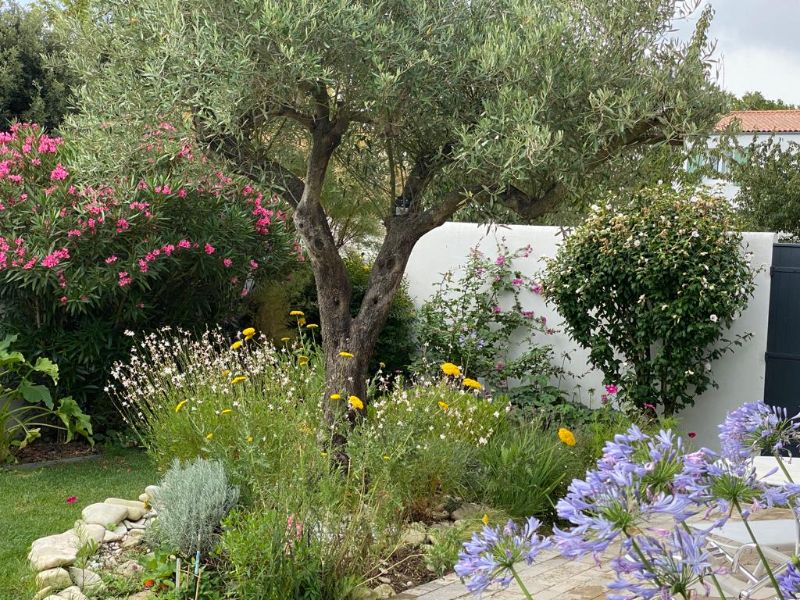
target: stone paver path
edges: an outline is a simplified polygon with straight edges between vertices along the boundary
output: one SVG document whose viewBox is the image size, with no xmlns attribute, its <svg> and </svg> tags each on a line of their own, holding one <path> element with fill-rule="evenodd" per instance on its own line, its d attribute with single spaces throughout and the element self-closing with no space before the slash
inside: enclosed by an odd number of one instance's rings
<svg viewBox="0 0 800 600">
<path fill-rule="evenodd" d="M 536 600 L 590 600 L 606 598 L 606 584 L 615 578 L 606 560 L 599 567 L 591 557 L 578 560 L 569 560 L 562 558 L 555 552 L 546 552 L 541 554 L 538 561 L 532 567 L 522 564 L 519 569 L 520 577 Z M 464 600 L 474 597 L 466 588 L 454 573 L 405 592 L 393 597 L 397 600 Z M 490 589 L 483 593 L 482 599 L 505 600 L 523 600 L 524 596 L 515 582 L 506 589 Z"/>
</svg>

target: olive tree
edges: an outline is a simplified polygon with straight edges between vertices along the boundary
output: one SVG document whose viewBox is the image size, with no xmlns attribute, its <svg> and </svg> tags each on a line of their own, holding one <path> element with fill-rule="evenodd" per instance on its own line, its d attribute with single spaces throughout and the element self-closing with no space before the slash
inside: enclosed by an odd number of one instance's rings
<svg viewBox="0 0 800 600">
<path fill-rule="evenodd" d="M 417 240 L 467 205 L 502 204 L 530 220 L 567 201 L 572 188 L 646 145 L 674 142 L 712 122 L 718 107 L 718 91 L 708 78 L 706 30 L 711 15 L 704 12 L 691 39 L 681 42 L 672 34 L 675 14 L 693 9 L 673 0 L 293 0 L 138 0 L 96 0 L 87 19 L 74 19 L 64 31 L 73 38 L 71 62 L 84 82 L 79 94 L 80 113 L 71 124 L 82 136 L 86 162 L 96 169 L 122 166 L 138 159 L 122 133 L 146 122 L 170 118 L 178 121 L 213 153 L 226 158 L 241 174 L 277 190 L 291 207 L 294 224 L 312 264 L 317 285 L 327 371 L 327 392 L 364 397 L 367 363 Z M 327 211 L 326 184 L 345 175 L 360 183 L 349 199 L 378 208 L 384 234 L 358 315 L 350 314 L 351 288 Z M 328 416 L 333 417 L 342 403 L 329 403 Z"/>
</svg>

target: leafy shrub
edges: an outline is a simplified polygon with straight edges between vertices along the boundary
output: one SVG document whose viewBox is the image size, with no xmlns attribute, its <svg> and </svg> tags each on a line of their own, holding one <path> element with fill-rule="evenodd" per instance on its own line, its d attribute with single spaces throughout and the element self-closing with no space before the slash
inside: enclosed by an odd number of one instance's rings
<svg viewBox="0 0 800 600">
<path fill-rule="evenodd" d="M 481 449 L 479 456 L 480 470 L 480 491 L 482 501 L 492 506 L 506 510 L 512 517 L 522 518 L 529 516 L 542 517 L 552 515 L 554 505 L 565 489 L 568 475 L 573 471 L 572 466 L 577 460 L 575 452 L 559 440 L 554 431 L 545 429 L 535 422 L 526 422 L 510 426 L 495 435 L 487 445 Z"/>
<path fill-rule="evenodd" d="M 153 500 L 154 506 L 158 511 L 157 526 L 152 529 L 157 539 L 175 548 L 185 556 L 193 556 L 197 550 L 205 555 L 213 546 L 222 519 L 235 505 L 239 496 L 239 489 L 229 485 L 222 462 L 199 458 L 184 466 L 176 459 L 160 484 L 158 493 Z"/>
<path fill-rule="evenodd" d="M 77 433 L 93 443 L 91 420 L 80 409 L 72 397 L 60 398 L 57 407 L 47 386 L 37 382 L 36 376 L 55 385 L 58 381 L 59 367 L 46 358 L 39 357 L 34 364 L 26 360 L 23 354 L 10 348 L 17 340 L 17 335 L 9 335 L 0 341 L 0 465 L 12 459 L 14 450 L 20 450 L 39 438 L 43 427 L 65 432 L 68 443 Z"/>
<path fill-rule="evenodd" d="M 588 219 L 567 238 L 555 258 L 548 263 L 544 291 L 566 322 L 566 329 L 577 343 L 590 350 L 589 362 L 604 373 L 606 384 L 621 384 L 623 395 L 642 409 L 646 404 L 661 405 L 667 415 L 694 403 L 694 398 L 714 384 L 710 363 L 742 341 L 725 339 L 724 332 L 746 306 L 753 290 L 752 273 L 741 251 L 741 235 L 735 232 L 734 214 L 726 200 L 665 187 L 640 190 L 620 209 L 612 209 L 610 205 L 594 207 Z"/>
<path fill-rule="evenodd" d="M 225 532 L 220 541 L 220 550 L 226 561 L 225 569 L 229 592 L 235 597 L 256 600 L 324 599 L 336 600 L 348 598 L 357 581 L 353 577 L 338 578 L 326 559 L 325 546 L 319 538 L 325 533 L 312 530 L 294 516 L 268 509 L 249 512 L 235 512 L 225 521 Z"/>
<path fill-rule="evenodd" d="M 416 350 L 414 339 L 414 325 L 416 310 L 405 285 L 402 285 L 394 297 L 387 320 L 378 339 L 369 367 L 370 373 L 376 373 L 380 368 L 386 372 L 407 371 Z M 285 335 L 296 335 L 292 327 L 286 327 L 286 316 L 291 308 L 302 310 L 310 322 L 319 323 L 316 285 L 309 265 L 305 263 L 293 270 L 287 291 L 280 294 L 273 285 L 260 292 L 267 300 L 259 312 L 261 319 L 258 323 L 275 332 L 274 341 Z M 370 264 L 355 252 L 345 256 L 345 263 L 352 288 L 350 307 L 353 317 L 357 314 L 366 291 L 370 273 Z M 317 329 L 316 338 L 319 342 L 321 338 Z M 280 287 L 286 289 L 288 284 L 282 283 Z M 276 317 L 281 322 L 275 323 Z"/>
<path fill-rule="evenodd" d="M 417 370 L 429 373 L 448 361 L 459 365 L 469 374 L 484 381 L 492 391 L 508 392 L 514 387 L 519 398 L 521 387 L 529 398 L 543 394 L 556 397 L 561 393 L 550 384 L 559 371 L 554 365 L 552 347 L 540 343 L 540 338 L 549 333 L 545 316 L 537 317 L 532 310 L 524 309 L 524 293 L 540 293 L 541 285 L 514 269 L 513 262 L 530 256 L 530 246 L 511 253 L 502 243 L 495 258 L 486 257 L 476 248 L 472 250 L 462 276 L 458 278 L 451 272 L 447 272 L 432 296 L 419 311 L 417 337 L 422 352 L 415 366 Z M 518 354 L 514 348 L 525 348 Z"/>
<path fill-rule="evenodd" d="M 123 335 L 126 330 L 147 330 L 166 324 L 193 326 L 225 319 L 235 311 L 251 286 L 277 273 L 293 257 L 280 203 L 247 186 L 242 186 L 198 158 L 190 139 L 178 138 L 171 125 L 163 123 L 148 133 L 140 151 L 154 162 L 148 180 L 110 183 L 98 186 L 81 185 L 70 167 L 71 149 L 59 138 L 51 138 L 32 125 L 19 125 L 0 135 L 0 279 L 1 329 L 19 334 L 22 352 L 33 358 L 46 357 L 62 365 L 62 385 L 81 401 L 91 397 L 90 410 L 100 418 L 112 416 L 99 397 L 111 363 L 124 357 L 131 342 Z M 172 174 L 182 165 L 192 177 L 185 179 Z"/>
</svg>

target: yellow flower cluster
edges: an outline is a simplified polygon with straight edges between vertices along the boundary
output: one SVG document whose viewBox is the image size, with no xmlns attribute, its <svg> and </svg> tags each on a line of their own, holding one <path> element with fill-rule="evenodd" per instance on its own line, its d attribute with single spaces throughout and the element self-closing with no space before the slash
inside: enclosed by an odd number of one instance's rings
<svg viewBox="0 0 800 600">
<path fill-rule="evenodd" d="M 573 433 L 569 429 L 563 428 L 558 429 L 558 436 L 561 442 L 571 447 L 576 445 L 576 439 Z"/>
</svg>

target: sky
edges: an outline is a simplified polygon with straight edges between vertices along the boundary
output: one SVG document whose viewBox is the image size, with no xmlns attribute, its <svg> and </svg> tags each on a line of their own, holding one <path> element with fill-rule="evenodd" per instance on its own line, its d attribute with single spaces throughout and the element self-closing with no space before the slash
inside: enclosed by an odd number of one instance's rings
<svg viewBox="0 0 800 600">
<path fill-rule="evenodd" d="M 710 31 L 710 36 L 718 41 L 716 55 L 721 61 L 720 86 L 740 97 L 744 92 L 758 90 L 768 99 L 780 99 L 788 103 L 800 105 L 800 4 L 800 0 L 708 0 L 715 12 Z"/>
</svg>

